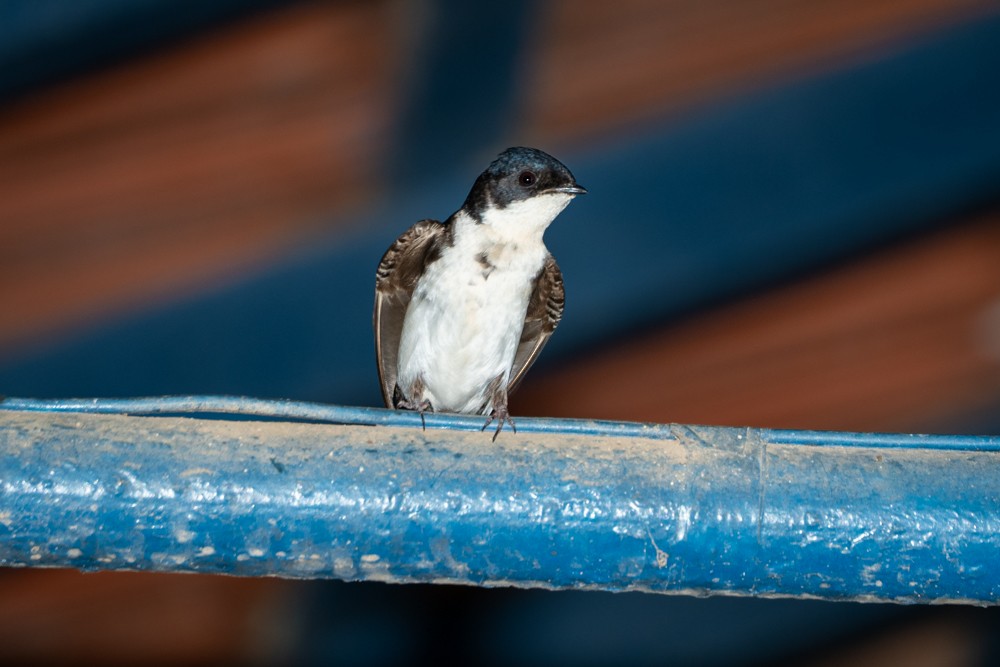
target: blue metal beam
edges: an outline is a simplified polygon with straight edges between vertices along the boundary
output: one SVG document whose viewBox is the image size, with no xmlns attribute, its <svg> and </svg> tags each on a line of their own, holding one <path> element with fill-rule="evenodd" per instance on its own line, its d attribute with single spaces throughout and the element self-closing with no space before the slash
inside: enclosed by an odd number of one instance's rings
<svg viewBox="0 0 1000 667">
<path fill-rule="evenodd" d="M 167 399 L 51 401 L 8 399 L 0 404 L 0 561 L 3 565 L 174 571 L 401 582 L 441 582 L 480 585 L 920 602 L 995 604 L 1000 600 L 1000 474 L 1000 437 L 873 435 L 520 418 L 517 434 L 505 431 L 494 445 L 478 418 L 429 414 L 425 432 L 413 413 L 244 399 L 192 397 Z"/>
</svg>

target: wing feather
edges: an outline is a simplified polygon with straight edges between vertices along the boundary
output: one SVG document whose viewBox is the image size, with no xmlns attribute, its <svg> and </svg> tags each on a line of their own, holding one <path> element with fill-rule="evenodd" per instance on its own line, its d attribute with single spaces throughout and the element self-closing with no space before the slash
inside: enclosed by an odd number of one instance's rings
<svg viewBox="0 0 1000 667">
<path fill-rule="evenodd" d="M 556 328 L 562 316 L 564 305 L 564 289 L 561 271 L 552 256 L 548 254 L 545 264 L 537 277 L 529 302 L 520 340 L 511 369 L 510 379 L 507 389 L 508 393 L 513 391 L 536 359 Z"/>
<path fill-rule="evenodd" d="M 400 236 L 384 254 L 377 269 L 373 324 L 375 335 L 376 358 L 383 400 L 387 407 L 393 407 L 393 397 L 397 381 L 398 353 L 404 318 L 414 289 L 427 264 L 438 258 L 442 245 L 448 241 L 448 226 L 434 220 L 424 220 L 415 224 Z"/>
</svg>

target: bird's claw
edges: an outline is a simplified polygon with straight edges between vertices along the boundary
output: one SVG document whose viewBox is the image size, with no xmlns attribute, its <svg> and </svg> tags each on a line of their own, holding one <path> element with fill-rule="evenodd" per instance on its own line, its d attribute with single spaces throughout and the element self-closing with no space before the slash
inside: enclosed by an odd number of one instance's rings
<svg viewBox="0 0 1000 667">
<path fill-rule="evenodd" d="M 516 426 L 506 407 L 500 407 L 492 410 L 481 430 L 484 431 L 495 419 L 497 422 L 497 426 L 492 438 L 492 442 L 495 442 L 505 423 L 509 424 L 512 431 L 516 434 Z"/>
<path fill-rule="evenodd" d="M 428 399 L 423 399 L 419 401 L 410 401 L 405 399 L 401 399 L 396 402 L 396 409 L 415 411 L 418 412 L 421 420 L 422 430 L 426 431 L 425 416 L 425 412 L 434 412 L 433 407 Z"/>
</svg>

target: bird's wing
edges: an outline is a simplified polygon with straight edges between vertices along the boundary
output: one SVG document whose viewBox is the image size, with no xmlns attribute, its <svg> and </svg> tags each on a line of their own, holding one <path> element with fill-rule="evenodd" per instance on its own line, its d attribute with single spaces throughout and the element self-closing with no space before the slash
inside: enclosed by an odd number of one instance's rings
<svg viewBox="0 0 1000 667">
<path fill-rule="evenodd" d="M 536 280 L 529 302 L 520 340 L 512 365 L 510 379 L 507 389 L 508 393 L 512 392 L 536 359 L 558 324 L 562 316 L 564 305 L 564 289 L 561 271 L 552 256 L 548 255 L 545 263 Z"/>
<path fill-rule="evenodd" d="M 415 224 L 405 232 L 391 245 L 382 258 L 377 269 L 373 320 L 377 365 L 384 402 L 387 407 L 393 407 L 393 396 L 397 379 L 398 353 L 404 318 L 415 286 L 426 265 L 438 257 L 442 246 L 446 241 L 448 228 L 436 220 L 424 220 Z"/>
</svg>

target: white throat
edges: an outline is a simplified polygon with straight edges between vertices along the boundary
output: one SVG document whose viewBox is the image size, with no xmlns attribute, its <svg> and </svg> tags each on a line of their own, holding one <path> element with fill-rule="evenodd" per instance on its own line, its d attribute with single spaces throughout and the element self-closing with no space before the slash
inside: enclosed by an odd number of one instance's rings
<svg viewBox="0 0 1000 667">
<path fill-rule="evenodd" d="M 514 202 L 503 208 L 490 207 L 483 213 L 481 224 L 487 228 L 499 243 L 539 243 L 546 229 L 574 197 L 570 194 L 557 192 L 537 195 L 528 199 Z"/>
</svg>

